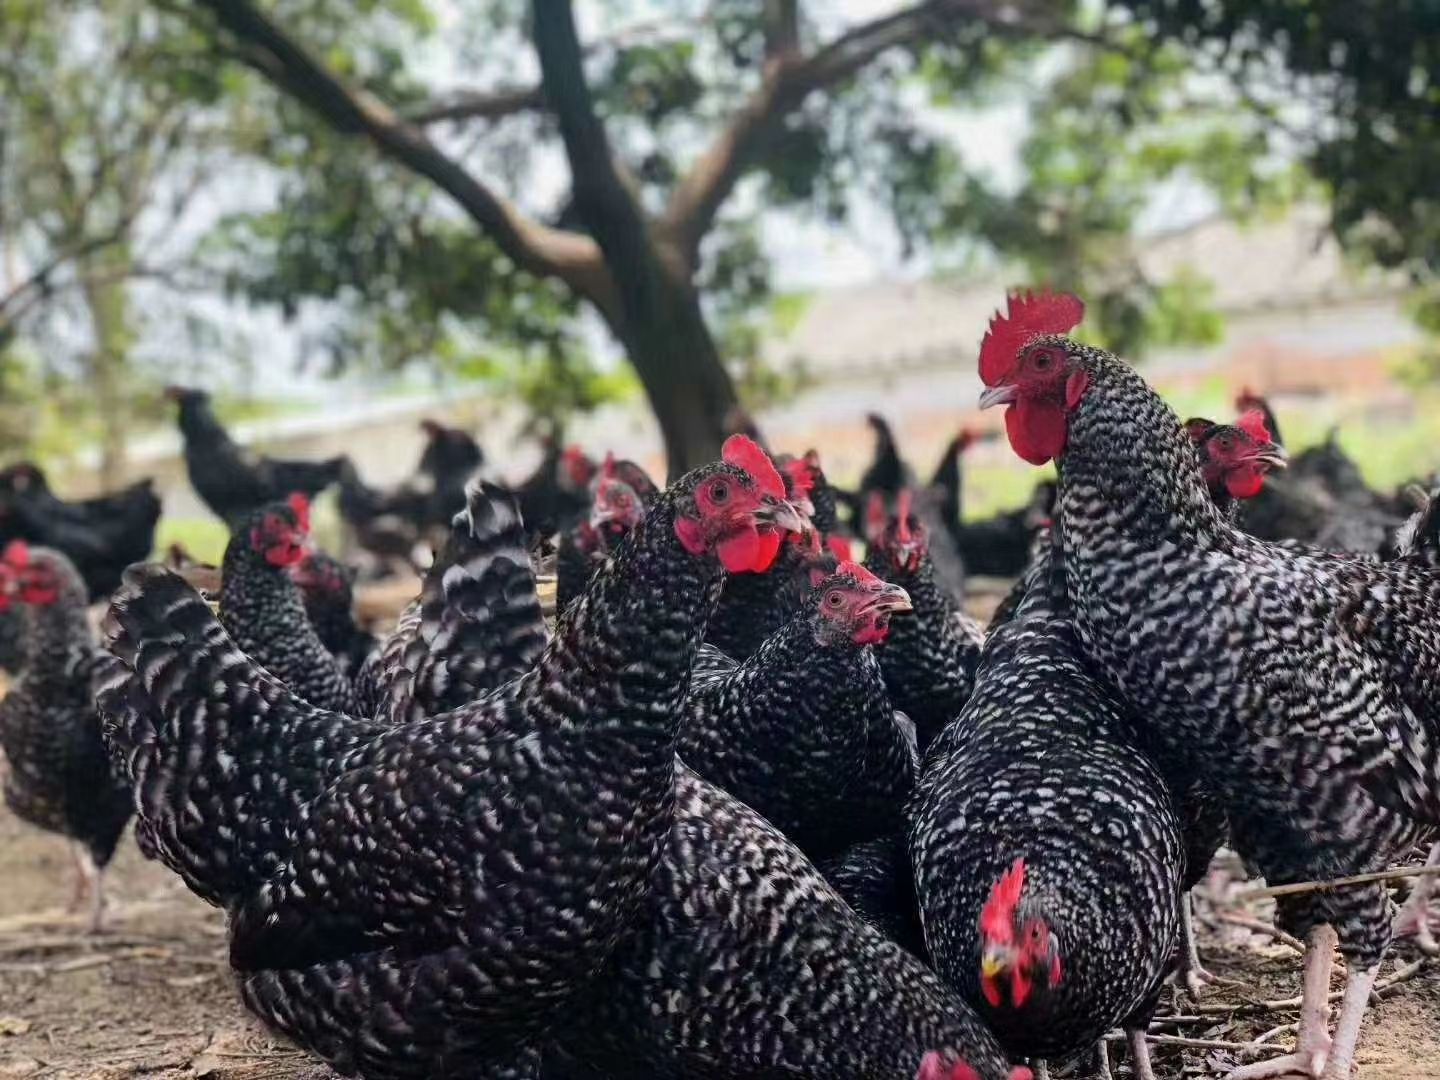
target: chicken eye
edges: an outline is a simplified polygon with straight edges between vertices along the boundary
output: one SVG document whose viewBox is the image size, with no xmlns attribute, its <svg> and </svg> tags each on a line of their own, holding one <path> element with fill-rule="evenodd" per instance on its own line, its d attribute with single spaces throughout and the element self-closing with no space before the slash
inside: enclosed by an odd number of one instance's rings
<svg viewBox="0 0 1440 1080">
<path fill-rule="evenodd" d="M 838 591 L 831 591 L 827 596 L 826 601 L 827 605 L 833 608 L 838 608 L 844 605 L 844 596 Z"/>
<path fill-rule="evenodd" d="M 1039 370 L 1047 370 L 1054 364 L 1054 356 L 1052 351 L 1047 349 L 1042 349 L 1033 354 L 1033 362 L 1035 367 Z"/>
<path fill-rule="evenodd" d="M 713 503 L 720 504 L 726 503 L 730 496 L 730 487 L 728 483 L 722 480 L 717 480 L 712 485 L 710 491 L 710 496 Z"/>
</svg>

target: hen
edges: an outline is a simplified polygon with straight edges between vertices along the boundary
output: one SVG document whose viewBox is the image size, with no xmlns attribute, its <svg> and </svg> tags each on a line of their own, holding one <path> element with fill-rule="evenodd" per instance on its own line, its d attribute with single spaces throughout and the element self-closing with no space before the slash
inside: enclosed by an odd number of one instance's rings
<svg viewBox="0 0 1440 1080">
<path fill-rule="evenodd" d="M 6 578 L 25 613 L 23 672 L 0 701 L 0 744 L 10 765 L 4 791 L 7 805 L 21 819 L 69 838 L 77 870 L 76 905 L 88 890 L 90 930 L 100 929 L 104 908 L 103 875 L 133 810 L 129 788 L 112 773 L 91 691 L 98 653 L 86 615 L 86 589 L 73 565 L 60 553 L 13 543 L 6 549 L 0 575 Z"/>
<path fill-rule="evenodd" d="M 1127 738 L 1133 724 L 1122 701 L 1080 659 L 1070 624 L 1051 598 L 1051 583 L 1043 573 L 1030 589 L 1014 618 L 988 639 L 969 703 L 931 748 L 912 809 L 910 848 L 926 942 L 936 969 L 978 1009 L 1011 1053 L 1042 1059 L 1065 1059 L 1100 1046 L 1104 1033 L 1119 1025 L 1129 1032 L 1136 1076 L 1153 1080 L 1143 1036 L 1177 945 L 1185 854 L 1180 821 L 1164 776 Z"/>
<path fill-rule="evenodd" d="M 301 591 L 289 571 L 304 558 L 309 529 L 309 503 L 303 496 L 295 495 L 289 501 L 273 503 L 249 514 L 232 535 L 223 558 L 218 617 L 238 649 L 311 705 L 337 711 L 354 712 L 357 702 L 352 683 L 307 616 Z"/>
<path fill-rule="evenodd" d="M 556 557 L 556 610 L 562 610 L 582 592 L 591 574 L 617 544 L 638 522 L 658 491 L 643 469 L 629 461 L 618 461 L 609 455 L 593 485 L 590 510 L 587 518 L 561 534 Z"/>
<path fill-rule="evenodd" d="M 980 626 L 957 608 L 949 594 L 938 584 L 929 551 L 930 533 L 911 509 L 908 492 L 902 492 L 896 510 L 873 540 L 864 564 L 873 574 L 906 590 L 913 606 L 912 612 L 898 613 L 891 621 L 889 638 L 876 650 L 893 705 L 914 721 L 922 756 L 932 739 L 958 714 L 970 696 L 982 638 Z"/>
<path fill-rule="evenodd" d="M 98 698 L 114 753 L 135 781 L 140 835 L 192 890 L 230 913 L 230 957 L 245 1003 L 266 1021 L 343 1072 L 375 1078 L 495 1074 L 561 1015 L 643 914 L 654 872 L 672 827 L 675 734 L 689 673 L 725 571 L 760 566 L 780 545 L 776 531 L 799 523 L 765 454 L 743 439 L 726 443 L 726 461 L 692 471 L 664 493 L 642 523 L 560 620 L 555 637 L 532 669 L 465 708 L 395 726 L 312 708 L 241 654 L 193 591 L 158 566 L 131 570 L 106 619 L 112 660 Z"/>
<path fill-rule="evenodd" d="M 118 585 L 123 568 L 148 556 L 153 548 L 155 528 L 161 513 L 161 502 L 148 478 L 114 493 L 74 502 L 63 501 L 52 493 L 44 473 L 31 463 L 19 463 L 0 472 L 0 541 L 19 540 L 47 547 L 64 553 L 84 579 L 90 599 L 106 596 Z"/>
<path fill-rule="evenodd" d="M 196 389 L 174 386 L 166 389 L 166 396 L 176 402 L 187 470 L 192 486 L 211 511 L 231 526 L 264 505 L 282 500 L 296 491 L 311 498 L 338 481 L 347 458 L 337 457 L 318 462 L 278 459 L 259 454 L 236 443 L 214 414 L 208 393 Z"/>
<path fill-rule="evenodd" d="M 1173 754 L 1190 762 L 1225 800 L 1237 849 L 1273 883 L 1331 879 L 1383 869 L 1440 822 L 1440 712 L 1433 693 L 1440 666 L 1440 575 L 1422 566 L 1309 555 L 1256 540 L 1229 524 L 1209 498 L 1189 440 L 1175 415 L 1133 370 L 1106 352 L 1063 337 L 1084 314 L 1077 298 L 1046 296 L 1011 299 L 1008 314 L 994 320 L 981 351 L 982 405 L 1008 405 L 1006 424 L 1013 449 L 1032 464 L 1058 458 L 1061 472 L 1058 524 L 1068 594 L 1082 647 Z M 1294 1072 L 1348 1079 L 1366 1004 L 1392 933 L 1384 887 L 1366 884 L 1279 898 L 1277 917 L 1282 928 L 1308 940 L 1303 1005 L 1296 1053 L 1236 1071 L 1245 1080 Z M 1333 1042 L 1326 1031 L 1329 972 L 1337 936 L 1349 967 L 1343 1003 Z"/>
<path fill-rule="evenodd" d="M 375 636 L 355 622 L 354 591 L 355 570 L 318 550 L 305 550 L 299 561 L 290 568 L 290 574 L 300 591 L 305 613 L 321 642 L 335 660 L 343 676 L 353 682 L 366 661 L 379 645 Z"/>
<path fill-rule="evenodd" d="M 913 726 L 892 710 L 872 647 L 885 639 L 892 615 L 910 609 L 904 590 L 886 584 L 855 563 L 845 563 L 816 586 L 807 604 L 744 662 L 716 668 L 696 678 L 688 697 L 677 751 L 690 767 L 764 816 L 813 860 L 833 855 L 853 844 L 898 831 L 916 771 Z"/>
</svg>

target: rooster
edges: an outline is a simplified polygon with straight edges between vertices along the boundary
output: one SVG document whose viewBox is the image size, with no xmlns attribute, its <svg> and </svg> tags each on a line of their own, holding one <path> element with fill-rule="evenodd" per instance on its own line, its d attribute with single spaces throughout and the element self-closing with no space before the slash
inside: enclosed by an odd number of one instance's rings
<svg viewBox="0 0 1440 1080">
<path fill-rule="evenodd" d="M 343 455 L 322 461 L 300 461 L 273 458 L 257 453 L 236 443 L 215 415 L 207 392 L 173 385 L 165 390 L 165 396 L 177 404 L 186 465 L 191 484 L 212 512 L 231 526 L 254 511 L 298 491 L 310 498 L 338 482 L 347 460 Z"/>
<path fill-rule="evenodd" d="M 1210 500 L 1189 439 L 1175 415 L 1132 369 L 1112 355 L 1064 336 L 1084 315 L 1076 297 L 1012 297 L 1007 314 L 994 319 L 981 349 L 982 407 L 1007 405 L 1006 425 L 1012 448 L 1034 465 L 1057 459 L 1061 473 L 1057 537 L 1078 638 L 1093 663 L 1118 687 L 1168 750 L 1203 774 L 1226 802 L 1236 847 L 1272 884 L 1331 879 L 1383 869 L 1440 823 L 1440 713 L 1433 692 L 1440 668 L 1440 575 L 1422 566 L 1307 555 L 1252 538 L 1232 526 Z M 1372 883 L 1279 898 L 1276 917 L 1283 928 L 1307 941 L 1303 1002 L 1295 1052 L 1236 1070 L 1231 1080 L 1299 1074 L 1347 1080 L 1367 1003 L 1392 933 L 1385 888 Z M 1329 973 L 1337 940 L 1347 960 L 1346 987 L 1333 1041 L 1326 1031 Z"/>
<path fill-rule="evenodd" d="M 903 589 L 885 583 L 857 564 L 845 563 L 816 586 L 806 605 L 746 660 L 696 677 L 688 698 L 677 751 L 689 766 L 763 815 L 813 859 L 833 855 L 856 843 L 898 831 L 916 771 L 913 725 L 892 711 L 872 646 L 884 641 L 893 614 L 909 610 L 910 602 Z"/>
<path fill-rule="evenodd" d="M 1042 1059 L 1064 1059 L 1101 1046 L 1102 1035 L 1117 1025 L 1129 1032 L 1136 1076 L 1154 1080 L 1143 1038 L 1177 943 L 1185 856 L 1180 819 L 1164 776 L 1129 740 L 1133 723 L 1121 699 L 1086 669 L 1062 606 L 1053 602 L 1047 572 L 1033 584 L 1014 619 L 988 639 L 970 702 L 932 746 L 913 806 L 910 847 L 926 942 L 937 971 L 978 1008 L 1011 1053 Z"/>
<path fill-rule="evenodd" d="M 532 669 L 464 708 L 396 726 L 314 709 L 243 655 L 185 582 L 159 566 L 131 569 L 105 620 L 111 659 L 98 697 L 113 755 L 135 783 L 139 835 L 197 894 L 229 912 L 230 956 L 244 1001 L 258 1016 L 344 1073 L 376 1078 L 474 1074 L 514 1062 L 602 968 L 645 912 L 653 875 L 671 830 L 675 774 L 674 740 L 691 667 L 725 572 L 761 568 L 781 546 L 780 530 L 801 525 L 767 456 L 747 440 L 730 440 L 723 461 L 695 470 L 670 487 L 557 625 L 555 636 Z"/>
<path fill-rule="evenodd" d="M 970 695 L 982 640 L 982 628 L 956 606 L 951 595 L 938 584 L 930 553 L 931 534 L 912 510 L 909 490 L 900 493 L 895 512 L 874 536 L 864 566 L 876 576 L 906 589 L 914 610 L 896 615 L 891 622 L 889 638 L 876 650 L 893 705 L 915 722 L 921 754 L 943 727 L 958 714 Z"/>
<path fill-rule="evenodd" d="M 350 678 L 320 637 L 307 614 L 299 586 L 290 571 L 303 560 L 309 532 L 309 502 L 298 493 L 285 502 L 276 502 L 252 512 L 233 533 L 224 555 L 218 617 L 237 647 L 300 697 L 317 708 L 354 712 L 357 702 Z"/>
<path fill-rule="evenodd" d="M 14 542 L 5 549 L 0 574 L 8 586 L 0 604 L 9 604 L 12 594 L 24 610 L 24 670 L 0 702 L 0 744 L 10 765 L 3 789 L 7 805 L 22 820 L 69 838 L 77 872 L 74 905 L 89 894 L 89 927 L 93 933 L 101 929 L 104 909 L 103 873 L 115 851 L 133 808 L 129 788 L 113 774 L 101 737 L 100 720 L 93 705 L 92 684 L 98 653 L 86 615 L 86 587 L 71 563 L 62 553 Z"/>
</svg>

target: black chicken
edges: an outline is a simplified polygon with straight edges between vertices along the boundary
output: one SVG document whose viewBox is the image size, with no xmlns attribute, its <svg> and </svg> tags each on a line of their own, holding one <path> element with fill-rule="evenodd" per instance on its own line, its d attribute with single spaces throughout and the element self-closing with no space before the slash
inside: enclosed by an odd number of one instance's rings
<svg viewBox="0 0 1440 1080">
<path fill-rule="evenodd" d="M 69 838 L 78 873 L 75 904 L 88 892 L 90 930 L 99 931 L 104 912 L 103 872 L 113 855 L 133 808 L 129 788 L 114 775 L 101 736 L 100 720 L 93 701 L 92 684 L 98 653 L 86 615 L 86 588 L 72 564 L 59 552 L 13 543 L 6 549 L 0 573 L 25 613 L 25 659 L 22 673 L 0 702 L 0 742 L 10 766 L 5 779 L 5 802 L 20 819 Z"/>
<path fill-rule="evenodd" d="M 343 676 L 353 682 L 366 661 L 379 645 L 375 636 L 357 624 L 354 612 L 354 591 L 355 571 L 349 566 L 318 550 L 310 549 L 304 551 L 299 561 L 290 567 L 290 574 L 300 591 L 305 613 L 321 642 L 334 658 Z"/>
<path fill-rule="evenodd" d="M 140 834 L 193 891 L 230 912 L 231 958 L 245 1003 L 266 1021 L 344 1072 L 379 1078 L 480 1074 L 513 1061 L 549 1025 L 572 1014 L 572 1003 L 645 913 L 655 869 L 671 831 L 675 773 L 674 740 L 689 673 L 725 571 L 753 568 L 774 557 L 780 530 L 801 525 L 768 458 L 749 441 L 729 441 L 724 462 L 697 469 L 672 486 L 559 622 L 555 637 L 532 670 L 463 709 L 396 726 L 311 708 L 241 654 L 192 590 L 158 566 L 131 570 L 106 619 L 112 660 L 98 700 L 115 755 L 136 783 Z"/>
<path fill-rule="evenodd" d="M 820 583 L 805 606 L 744 662 L 696 676 L 688 697 L 677 751 L 689 766 L 763 815 L 814 860 L 834 855 L 855 843 L 898 832 L 917 766 L 913 725 L 892 709 L 872 646 L 884 641 L 892 615 L 910 608 L 904 589 L 884 583 L 862 567 L 848 562 Z"/>
<path fill-rule="evenodd" d="M 224 555 L 218 617 L 237 647 L 306 702 L 320 708 L 354 712 L 357 701 L 351 682 L 307 616 L 300 589 L 289 571 L 303 559 L 309 530 L 309 505 L 304 496 L 295 495 L 288 501 L 271 504 L 250 513 L 232 535 Z"/>
<path fill-rule="evenodd" d="M 0 472 L 0 543 L 16 539 L 64 553 L 85 581 L 89 598 L 105 597 L 117 586 L 125 566 L 149 556 L 153 548 L 155 528 L 161 513 L 161 500 L 154 494 L 152 481 L 147 478 L 111 494 L 68 503 L 54 495 L 42 470 L 30 463 L 18 463 Z"/>
<path fill-rule="evenodd" d="M 192 486 L 211 511 L 231 526 L 266 504 L 277 502 L 296 492 L 311 498 L 338 481 L 347 458 L 341 456 L 318 462 L 276 459 L 255 452 L 236 443 L 215 415 L 207 391 L 174 386 L 166 389 L 166 396 L 177 403 L 187 469 Z"/>
<path fill-rule="evenodd" d="M 1092 675 L 1079 657 L 1070 625 L 1052 602 L 1050 583 L 1040 576 L 1013 617 L 987 641 L 969 704 L 938 738 L 927 758 L 914 804 L 910 846 L 926 943 L 937 970 L 980 1010 L 1010 1052 L 1038 1059 L 1064 1059 L 1101 1046 L 1102 1035 L 1119 1024 L 1129 1032 L 1136 1076 L 1153 1080 L 1143 1037 L 1177 944 L 1185 850 L 1172 794 L 1159 770 L 1127 740 L 1134 725 L 1118 695 Z"/>
<path fill-rule="evenodd" d="M 873 540 L 864 566 L 877 576 L 907 590 L 914 611 L 897 614 L 891 621 L 890 636 L 876 649 L 892 703 L 915 723 L 921 754 L 938 732 L 958 714 L 970 695 L 983 637 L 979 624 L 957 608 L 948 592 L 937 583 L 929 550 L 930 532 L 912 511 L 907 492 L 902 492 L 896 510 Z"/>
</svg>

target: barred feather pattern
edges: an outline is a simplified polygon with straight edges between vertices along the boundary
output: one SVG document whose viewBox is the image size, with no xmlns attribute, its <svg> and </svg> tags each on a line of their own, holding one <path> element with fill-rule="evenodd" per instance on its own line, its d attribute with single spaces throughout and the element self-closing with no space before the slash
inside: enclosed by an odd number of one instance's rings
<svg viewBox="0 0 1440 1080">
<path fill-rule="evenodd" d="M 986 1080 L 1004 1080 L 1009 1071 L 1000 1048 L 969 1007 L 941 984 L 923 964 L 858 918 L 795 847 L 760 815 L 682 766 L 677 770 L 675 812 L 643 928 L 621 948 L 606 978 L 573 1019 L 557 1032 L 569 1054 L 614 1080 L 722 1080 L 734 1077 L 824 1076 L 829 1080 L 913 1080 L 919 1060 L 930 1049 L 952 1049 Z"/>
<path fill-rule="evenodd" d="M 419 599 L 405 613 L 366 676 L 364 696 L 370 713 L 391 723 L 404 723 L 463 706 L 531 669 L 547 645 L 548 636 L 527 551 L 525 529 L 514 496 L 498 486 L 476 480 L 466 487 L 466 508 L 454 518 L 448 543 L 426 576 Z"/>
<path fill-rule="evenodd" d="M 675 534 L 676 507 L 717 470 L 746 485 L 740 470 L 718 464 L 691 474 L 666 493 L 559 622 L 555 638 L 528 673 L 463 708 L 398 726 L 313 709 L 246 660 L 188 585 L 159 567 L 132 569 L 107 618 L 114 659 L 100 700 L 113 750 L 135 780 L 139 815 L 158 855 L 198 893 L 230 911 L 230 956 L 245 1003 L 268 1023 L 345 1073 L 375 1078 L 468 1075 L 511 1066 L 586 981 L 595 976 L 642 911 L 672 816 L 675 730 L 692 663 L 723 579 L 717 560 L 688 554 Z"/>
<path fill-rule="evenodd" d="M 1181 880 L 1186 870 L 1181 824 L 1161 772 L 1125 737 L 1132 724 L 1119 697 L 1081 661 L 1068 620 L 1055 611 L 1045 588 L 1036 588 L 1028 595 L 1013 620 L 993 634 L 985 648 L 972 699 L 930 750 L 912 808 L 910 851 L 925 940 L 936 969 L 977 1008 L 1011 1054 L 1061 1059 L 1094 1046 L 1104 1033 L 1119 1024 L 1145 1026 L 1172 958 L 1178 935 Z M 1026 864 L 1020 919 L 1043 918 L 1058 946 L 1061 976 L 1057 985 L 1042 976 L 1023 1005 L 988 1003 L 982 993 L 980 916 L 993 888 L 1019 858 Z"/>
<path fill-rule="evenodd" d="M 889 637 L 876 651 L 892 703 L 915 723 L 922 755 L 935 736 L 959 713 L 970 696 L 984 634 L 975 620 L 957 608 L 950 594 L 938 583 L 928 551 L 913 570 L 898 564 L 888 556 L 884 538 L 872 546 L 863 565 L 875 575 L 908 591 L 914 609 L 910 612 L 898 612 L 892 617 Z M 894 529 L 893 520 L 886 533 Z"/>
<path fill-rule="evenodd" d="M 61 553 L 43 548 L 30 548 L 31 562 L 49 561 L 61 582 L 59 599 L 49 606 L 19 608 L 25 658 L 23 670 L 0 702 L 0 744 L 8 764 L 4 779 L 5 802 L 16 816 L 33 825 L 69 837 L 84 845 L 98 866 L 108 865 L 133 809 L 128 785 L 111 770 L 92 696 L 92 684 L 97 654 L 85 611 L 87 588 L 72 564 Z"/>
<path fill-rule="evenodd" d="M 726 672 L 697 677 L 686 702 L 678 749 L 686 764 L 763 815 L 813 859 L 832 855 L 853 844 L 898 830 L 917 770 L 911 748 L 891 706 L 873 649 L 847 640 L 822 644 L 816 638 L 821 614 L 813 603 L 768 638 L 755 654 Z"/>
<path fill-rule="evenodd" d="M 1072 415 L 1062 471 L 1059 516 L 1070 595 L 1082 644 L 1176 757 L 1191 763 L 1225 799 L 1238 848 L 1275 884 L 1379 870 L 1413 844 L 1423 826 L 1440 823 L 1440 701 L 1432 690 L 1440 677 L 1440 574 L 1406 560 L 1383 564 L 1270 545 L 1239 532 L 1212 506 L 1177 418 L 1134 371 L 1106 352 L 1055 338 L 1084 368 L 1092 383 Z M 1335 924 L 1346 956 L 1363 968 L 1379 961 L 1390 936 L 1384 889 L 1372 885 L 1316 894 L 1280 905 L 1280 925 L 1302 937 L 1317 920 Z"/>
<path fill-rule="evenodd" d="M 319 708 L 357 712 L 357 700 L 351 682 L 332 653 L 325 646 L 306 613 L 300 590 L 285 568 L 270 565 L 251 543 L 251 527 L 266 513 L 282 512 L 273 507 L 256 510 L 234 530 L 223 558 L 219 618 L 238 648 L 306 701 Z"/>
</svg>

